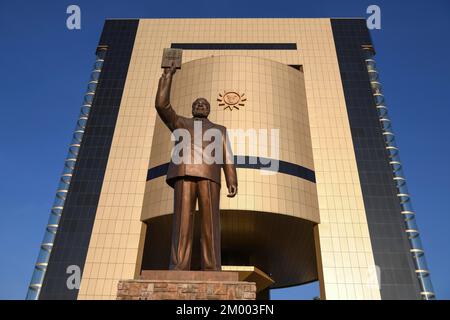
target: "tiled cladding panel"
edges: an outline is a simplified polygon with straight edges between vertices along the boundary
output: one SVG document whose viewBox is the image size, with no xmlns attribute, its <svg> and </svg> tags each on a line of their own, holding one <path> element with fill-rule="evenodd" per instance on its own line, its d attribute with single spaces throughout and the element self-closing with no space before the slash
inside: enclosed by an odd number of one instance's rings
<svg viewBox="0 0 450 320">
<path fill-rule="evenodd" d="M 289 65 L 303 65 L 305 84 L 320 216 L 318 235 L 322 250 L 319 257 L 322 262 L 323 295 L 328 299 L 380 299 L 379 289 L 367 282 L 368 272 L 374 264 L 372 250 L 344 96 L 330 19 L 140 19 L 121 104 L 120 110 L 102 190 L 80 290 L 79 298 L 115 299 L 117 282 L 121 279 L 133 278 L 140 266 L 143 230 L 140 218 L 156 120 L 154 101 L 159 77 L 162 51 L 173 43 L 297 43 L 297 50 L 184 50 L 183 62 L 212 56 L 234 56 L 263 58 Z M 279 195 L 285 190 L 272 190 Z"/>
<path fill-rule="evenodd" d="M 66 284 L 67 276 L 66 270 L 69 265 L 77 265 L 83 270 L 90 240 L 100 194 L 110 151 L 111 143 L 115 129 L 121 98 L 139 20 L 117 20 L 106 22 L 103 31 L 99 44 L 109 46 L 96 92 L 95 97 L 81 146 L 67 197 L 41 292 L 40 299 L 77 299 L 78 289 L 69 290 Z"/>
<path fill-rule="evenodd" d="M 410 248 L 406 235 L 401 215 L 401 210 L 393 178 L 392 170 L 388 160 L 385 144 L 371 90 L 367 71 L 362 52 L 361 46 L 371 44 L 370 36 L 364 20 L 352 20 L 340 19 L 332 21 L 332 25 L 338 56 L 347 108 L 361 184 L 376 266 L 380 266 L 381 294 L 382 299 L 420 299 L 420 290 L 409 250 Z"/>
<path fill-rule="evenodd" d="M 271 154 L 271 147 L 275 143 L 271 138 L 271 129 L 277 129 L 279 133 L 279 159 L 289 163 L 296 164 L 313 170 L 314 168 L 303 73 L 288 66 L 268 59 L 240 56 L 221 56 L 199 59 L 183 64 L 181 70 L 175 74 L 172 86 L 171 104 L 181 116 L 192 117 L 192 102 L 198 97 L 204 97 L 211 102 L 211 112 L 209 119 L 213 122 L 226 126 L 230 131 L 234 129 L 254 130 L 258 136 L 261 130 L 266 130 L 267 146 L 252 148 L 248 139 L 232 139 L 232 148 L 237 156 L 245 156 L 277 158 Z M 221 192 L 221 210 L 255 210 L 261 212 L 282 213 L 319 223 L 316 188 L 313 182 L 291 175 L 274 172 L 274 175 L 266 175 L 267 171 L 238 168 L 239 195 L 234 198 L 228 198 L 225 191 Z M 164 181 L 165 177 L 148 181 L 142 219 L 143 220 L 173 212 L 173 191 Z M 170 159 L 172 144 L 169 131 L 159 118 L 155 125 L 150 162 L 151 167 L 165 163 Z M 246 96 L 245 105 L 233 110 L 219 105 L 220 94 L 224 95 L 224 91 L 235 91 Z M 226 186 L 224 177 L 222 173 L 222 185 Z"/>
</svg>

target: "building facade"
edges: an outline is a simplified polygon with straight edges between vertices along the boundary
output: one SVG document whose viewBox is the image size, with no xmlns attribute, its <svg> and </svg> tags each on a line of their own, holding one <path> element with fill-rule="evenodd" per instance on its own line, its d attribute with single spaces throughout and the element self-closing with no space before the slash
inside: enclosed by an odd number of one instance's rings
<svg viewBox="0 0 450 320">
<path fill-rule="evenodd" d="M 164 48 L 183 48 L 183 66 L 175 75 L 171 101 L 178 114 L 190 116 L 191 102 L 201 95 L 211 101 L 211 121 L 245 133 L 245 139 L 231 141 L 238 164 L 239 194 L 234 199 L 221 194 L 222 244 L 223 264 L 231 266 L 255 266 L 271 276 L 276 288 L 320 281 L 321 299 L 430 299 L 434 296 L 398 155 L 374 59 L 375 52 L 364 19 L 290 19 L 152 19 L 106 20 L 97 50 L 96 60 L 43 243 L 28 294 L 29 299 L 115 299 L 119 280 L 137 278 L 142 270 L 163 269 L 168 267 L 173 193 L 164 181 L 172 145 L 170 134 L 156 114 L 154 103 Z M 70 287 L 68 278 L 77 267 L 80 272 L 81 286 Z M 197 249 L 194 245 L 193 269 L 198 265 Z M 277 170 L 266 170 L 275 161 Z"/>
</svg>

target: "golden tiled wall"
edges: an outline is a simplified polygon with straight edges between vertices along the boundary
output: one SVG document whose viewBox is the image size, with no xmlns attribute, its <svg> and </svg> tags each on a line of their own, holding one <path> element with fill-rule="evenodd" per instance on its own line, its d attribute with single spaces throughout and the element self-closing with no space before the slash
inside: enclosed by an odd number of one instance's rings
<svg viewBox="0 0 450 320">
<path fill-rule="evenodd" d="M 146 230 L 140 220 L 143 204 L 147 172 L 151 152 L 155 123 L 154 98 L 159 77 L 162 50 L 174 42 L 183 43 L 216 42 L 251 43 L 296 42 L 299 50 L 187 50 L 183 52 L 183 62 L 212 56 L 248 56 L 264 58 L 285 64 L 303 65 L 305 83 L 320 215 L 320 223 L 317 234 L 321 249 L 319 258 L 321 262 L 322 296 L 328 299 L 380 299 L 379 289 L 367 283 L 367 275 L 374 262 L 344 97 L 331 27 L 330 19 L 141 19 L 139 25 L 110 154 L 79 294 L 79 299 L 115 299 L 117 280 L 134 278 L 139 270 L 143 236 Z M 217 121 L 229 126 L 225 119 L 217 117 Z M 274 190 L 275 195 L 289 190 Z M 163 194 L 161 199 L 168 200 L 169 195 Z"/>
<path fill-rule="evenodd" d="M 258 136 L 255 140 L 257 147 L 252 151 L 250 138 L 232 139 L 232 148 L 236 155 L 274 158 L 296 164 L 314 170 L 310 133 L 303 76 L 302 72 L 281 63 L 262 58 L 229 55 L 204 58 L 185 63 L 175 75 L 172 87 L 171 103 L 178 114 L 192 118 L 192 102 L 199 97 L 205 97 L 211 104 L 210 120 L 225 126 L 229 129 L 254 130 Z M 288 174 L 276 173 L 270 176 L 259 170 L 238 168 L 239 194 L 234 198 L 227 198 L 224 175 L 222 175 L 221 210 L 245 210 L 285 214 L 319 223 L 316 188 L 314 183 Z M 173 190 L 165 182 L 165 176 L 147 182 L 142 220 L 173 213 Z M 158 117 L 156 123 L 149 166 L 154 167 L 169 162 L 173 143 L 170 139 L 170 132 Z M 246 97 L 242 107 L 233 110 L 219 105 L 220 95 L 227 91 L 234 91 Z M 271 129 L 277 129 L 279 136 L 279 155 L 271 153 L 271 145 L 277 143 L 271 139 Z M 268 147 L 259 148 L 259 130 L 267 130 L 263 132 L 269 143 Z"/>
</svg>

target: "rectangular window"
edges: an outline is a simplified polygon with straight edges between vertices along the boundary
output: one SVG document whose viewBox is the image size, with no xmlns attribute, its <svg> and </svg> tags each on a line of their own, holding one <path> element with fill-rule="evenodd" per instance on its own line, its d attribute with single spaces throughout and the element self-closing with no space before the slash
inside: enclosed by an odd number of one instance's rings
<svg viewBox="0 0 450 320">
<path fill-rule="evenodd" d="M 181 49 L 186 50 L 297 50 L 297 43 L 172 43 L 171 48 Z"/>
</svg>

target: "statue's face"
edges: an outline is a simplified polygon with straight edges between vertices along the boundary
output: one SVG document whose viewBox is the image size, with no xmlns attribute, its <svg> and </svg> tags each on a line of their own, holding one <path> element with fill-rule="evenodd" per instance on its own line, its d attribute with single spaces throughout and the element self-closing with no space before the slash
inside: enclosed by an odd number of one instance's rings
<svg viewBox="0 0 450 320">
<path fill-rule="evenodd" d="M 199 98 L 195 100 L 192 105 L 192 113 L 194 117 L 207 118 L 210 112 L 210 105 L 208 101 L 204 98 Z"/>
</svg>

